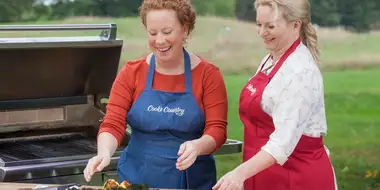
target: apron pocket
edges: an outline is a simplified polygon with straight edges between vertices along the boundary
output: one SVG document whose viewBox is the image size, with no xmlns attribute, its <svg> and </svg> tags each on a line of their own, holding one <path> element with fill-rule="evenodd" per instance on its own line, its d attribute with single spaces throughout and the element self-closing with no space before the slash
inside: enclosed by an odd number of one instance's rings
<svg viewBox="0 0 380 190">
<path fill-rule="evenodd" d="M 189 168 L 186 171 L 186 179 L 188 187 L 188 189 L 210 190 L 216 183 L 216 167 L 214 158 L 210 155 L 204 155 L 206 156 L 201 156 L 197 158 L 196 162 Z"/>
<path fill-rule="evenodd" d="M 145 156 L 142 154 L 134 155 L 136 154 L 131 154 L 126 151 L 125 150 L 120 158 L 120 161 L 117 170 L 118 174 L 119 182 L 120 183 L 126 180 L 134 184 L 147 184 L 144 181 L 143 175 L 143 171 L 146 170 Z"/>
<path fill-rule="evenodd" d="M 185 172 L 177 170 L 175 165 L 177 160 L 159 157 L 152 155 L 147 155 L 146 167 L 143 173 L 142 177 L 144 178 L 144 182 L 149 185 L 150 188 L 157 188 L 180 189 L 185 189 Z"/>
</svg>

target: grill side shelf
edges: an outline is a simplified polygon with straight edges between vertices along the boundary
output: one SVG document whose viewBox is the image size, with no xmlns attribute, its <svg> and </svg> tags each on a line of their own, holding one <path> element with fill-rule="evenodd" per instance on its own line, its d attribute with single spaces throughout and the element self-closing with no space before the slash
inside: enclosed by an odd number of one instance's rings
<svg viewBox="0 0 380 190">
<path fill-rule="evenodd" d="M 220 155 L 233 154 L 242 152 L 242 148 L 243 144 L 241 141 L 231 139 L 227 139 L 226 143 L 224 143 L 222 147 L 215 152 L 214 155 Z"/>
</svg>

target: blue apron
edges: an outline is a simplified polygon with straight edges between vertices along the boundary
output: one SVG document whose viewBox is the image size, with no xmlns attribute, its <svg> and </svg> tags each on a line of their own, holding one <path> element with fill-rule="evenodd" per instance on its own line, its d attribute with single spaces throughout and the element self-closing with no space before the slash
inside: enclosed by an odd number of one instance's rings
<svg viewBox="0 0 380 190">
<path fill-rule="evenodd" d="M 202 136 L 205 124 L 205 117 L 198 104 L 193 94 L 192 90 L 191 65 L 189 55 L 184 48 L 184 60 L 186 88 L 186 92 L 168 92 L 152 89 L 153 78 L 155 70 L 155 59 L 154 54 L 151 59 L 146 80 L 146 85 L 144 90 L 136 101 L 132 106 L 127 116 L 127 121 L 132 129 L 130 141 L 127 148 L 123 152 L 118 163 L 118 174 L 119 182 L 127 180 L 134 184 L 146 184 L 152 188 L 187 189 L 199 189 L 210 190 L 216 182 L 216 169 L 214 157 L 211 155 L 206 155 L 198 156 L 193 165 L 184 171 L 176 170 L 176 162 L 180 145 L 187 141 L 199 138 Z"/>
</svg>

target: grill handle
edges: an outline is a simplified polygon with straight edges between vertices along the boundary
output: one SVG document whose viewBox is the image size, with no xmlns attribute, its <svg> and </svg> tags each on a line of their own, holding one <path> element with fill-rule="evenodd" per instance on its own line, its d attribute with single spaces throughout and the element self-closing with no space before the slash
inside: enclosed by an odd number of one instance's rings
<svg viewBox="0 0 380 190">
<path fill-rule="evenodd" d="M 50 31 L 79 30 L 102 30 L 100 37 L 105 38 L 109 40 L 113 40 L 116 39 L 117 31 L 117 26 L 114 22 L 110 24 L 66 24 L 44 25 L 4 25 L 0 26 L 0 32 L 9 31 Z"/>
<path fill-rule="evenodd" d="M 83 174 L 83 171 L 88 163 L 88 159 L 81 159 L 79 160 L 55 161 L 53 160 L 49 162 L 41 163 L 35 163 L 22 165 L 6 166 L 5 167 L 0 165 L 0 183 L 3 182 L 30 180 L 38 178 L 44 178 L 60 176 L 65 176 Z M 116 156 L 111 158 L 110 165 L 106 167 L 103 172 L 108 170 L 106 169 L 116 170 L 117 164 L 120 157 Z"/>
</svg>

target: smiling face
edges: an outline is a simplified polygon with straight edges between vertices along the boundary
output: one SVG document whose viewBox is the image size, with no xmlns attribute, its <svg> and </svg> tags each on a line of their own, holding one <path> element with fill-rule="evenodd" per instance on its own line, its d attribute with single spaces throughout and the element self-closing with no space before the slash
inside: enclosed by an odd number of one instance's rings
<svg viewBox="0 0 380 190">
<path fill-rule="evenodd" d="M 271 6 L 265 5 L 260 5 L 257 9 L 257 31 L 259 35 L 263 40 L 266 48 L 273 52 L 279 51 L 289 44 L 293 42 L 295 37 L 299 32 L 299 24 L 294 22 L 287 22 L 284 18 L 282 10 L 279 8 L 277 14 L 276 13 Z"/>
<path fill-rule="evenodd" d="M 177 60 L 182 55 L 183 41 L 187 38 L 188 34 L 187 30 L 179 21 L 176 12 L 173 10 L 164 9 L 160 10 L 152 10 L 147 13 L 146 18 L 146 27 L 148 35 L 149 45 L 150 49 L 155 55 L 158 62 L 168 62 Z"/>
</svg>

